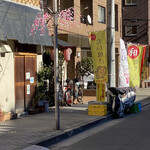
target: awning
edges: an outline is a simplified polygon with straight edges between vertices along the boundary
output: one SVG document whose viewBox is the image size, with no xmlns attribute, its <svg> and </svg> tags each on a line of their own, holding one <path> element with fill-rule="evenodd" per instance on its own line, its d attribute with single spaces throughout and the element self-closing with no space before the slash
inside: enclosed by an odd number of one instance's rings
<svg viewBox="0 0 150 150">
<path fill-rule="evenodd" d="M 62 39 L 67 39 L 67 42 L 76 47 L 89 48 L 90 50 L 89 37 L 87 36 L 85 36 L 77 34 L 59 34 L 59 38 Z"/>
<path fill-rule="evenodd" d="M 68 42 L 58 39 L 58 47 L 62 47 L 66 48 L 65 47 L 67 48 L 72 47 L 76 47 L 74 46 L 73 45 L 68 43 Z M 54 38 L 52 36 L 52 42 L 54 42 Z"/>
<path fill-rule="evenodd" d="M 48 30 L 46 27 L 44 28 L 45 32 L 44 36 L 41 36 L 39 30 L 37 30 L 37 33 L 33 35 L 30 34 L 31 29 L 35 19 L 36 19 L 36 17 L 40 11 L 41 10 L 31 8 L 27 6 L 22 5 L 11 2 L 8 2 L 0 0 L 0 40 L 5 41 L 6 41 L 9 39 L 18 40 L 19 43 L 27 44 L 42 45 L 49 46 L 53 46 L 51 37 L 48 34 Z"/>
</svg>

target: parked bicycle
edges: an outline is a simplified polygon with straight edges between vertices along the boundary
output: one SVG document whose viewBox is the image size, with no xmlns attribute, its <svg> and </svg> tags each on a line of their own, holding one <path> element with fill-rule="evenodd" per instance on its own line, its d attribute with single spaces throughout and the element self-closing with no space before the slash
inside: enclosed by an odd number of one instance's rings
<svg viewBox="0 0 150 150">
<path fill-rule="evenodd" d="M 63 86 L 65 87 L 64 98 L 64 100 L 67 106 L 71 106 L 72 104 L 73 88 L 73 84 L 72 80 L 68 79 L 66 81 L 67 85 Z"/>
<path fill-rule="evenodd" d="M 74 78 L 74 82 L 72 83 L 74 83 L 73 96 L 73 103 L 74 105 L 74 101 L 77 100 L 78 102 L 83 104 L 83 90 L 84 84 L 80 81 L 78 81 L 80 80 L 76 78 L 75 80 Z"/>
<path fill-rule="evenodd" d="M 70 105 L 74 104 L 75 100 L 78 100 L 76 101 L 83 104 L 83 84 L 80 83 L 78 79 L 74 79 L 73 81 L 68 79 L 66 81 L 67 85 L 65 85 L 64 100 L 67 106 L 72 106 Z"/>
</svg>

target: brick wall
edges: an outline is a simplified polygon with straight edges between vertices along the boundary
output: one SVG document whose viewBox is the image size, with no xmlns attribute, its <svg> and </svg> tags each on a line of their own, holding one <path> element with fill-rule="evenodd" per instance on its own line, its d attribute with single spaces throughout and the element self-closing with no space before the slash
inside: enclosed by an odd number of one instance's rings
<svg viewBox="0 0 150 150">
<path fill-rule="evenodd" d="M 72 80 L 75 78 L 75 70 L 74 72 L 75 68 L 75 62 L 76 50 L 74 47 L 72 50 L 71 59 L 72 60 L 68 61 L 67 72 L 67 77 Z"/>
<path fill-rule="evenodd" d="M 63 0 L 61 4 L 65 4 L 64 5 L 60 7 L 63 8 L 67 7 L 68 8 L 73 5 L 75 10 L 74 13 L 75 18 L 74 19 L 75 23 L 69 27 L 67 29 L 66 25 L 67 23 L 62 26 L 62 28 L 60 24 L 58 26 L 58 30 L 59 38 L 65 41 L 66 41 L 74 46 L 76 46 L 75 52 L 72 54 L 72 58 L 70 62 L 68 62 L 68 76 L 72 78 L 76 77 L 75 76 L 75 71 L 73 74 L 73 70 L 75 70 L 75 67 L 78 60 L 76 56 L 76 52 L 80 49 L 81 51 L 81 48 L 90 48 L 88 37 L 89 32 L 93 31 L 97 31 L 106 30 L 107 26 L 107 0 L 92 0 L 88 1 L 84 0 L 66 0 L 64 3 L 64 0 Z M 115 48 L 119 50 L 120 48 L 120 38 L 122 35 L 122 11 L 122 1 L 120 0 L 115 0 L 115 5 L 119 6 L 118 7 L 118 31 L 115 32 Z M 92 19 L 92 24 L 86 24 L 80 23 L 80 11 L 86 7 L 87 5 L 92 9 L 90 10 L 87 9 L 84 11 L 84 15 L 90 14 Z M 105 7 L 106 13 L 105 11 L 106 15 L 105 17 L 106 19 L 106 23 L 99 23 L 98 20 L 98 6 L 100 6 Z M 48 0 L 48 4 L 52 9 L 52 0 Z M 119 56 L 117 56 L 118 61 L 119 60 Z M 75 61 L 74 63 L 71 61 Z M 93 10 L 93 12 L 90 11 Z M 115 67 L 118 68 L 118 66 Z M 83 2 L 82 4 L 80 3 Z M 47 0 L 43 0 L 45 1 Z"/>
<path fill-rule="evenodd" d="M 67 34 L 82 35 L 88 37 L 88 33 L 92 31 L 98 31 L 103 30 L 107 28 L 106 24 L 108 23 L 99 23 L 98 20 L 98 6 L 106 7 L 105 8 L 106 12 L 105 13 L 107 14 L 107 0 L 94 0 L 89 4 L 90 1 L 82 0 L 80 1 L 84 3 L 82 5 L 79 0 L 65 0 L 65 3 L 64 0 L 62 1 L 60 1 L 62 6 L 60 6 L 60 7 L 65 9 L 70 7 L 73 6 L 75 10 L 74 12 L 75 16 L 74 21 L 75 21 L 73 25 L 71 25 L 68 27 L 66 24 L 70 25 L 69 24 L 70 23 L 66 23 L 63 25 L 61 26 L 59 23 L 58 29 L 58 33 L 61 34 Z M 122 19 L 122 4 L 121 0 L 115 0 L 115 4 L 118 5 L 118 31 L 115 32 L 116 39 L 116 48 L 119 48 L 120 38 L 122 34 L 121 30 L 122 24 L 121 18 Z M 83 7 L 87 7 L 86 6 L 90 7 L 89 11 L 88 9 L 84 10 L 84 13 L 85 15 L 90 14 L 92 19 L 92 25 L 80 23 L 80 11 L 84 9 Z M 52 0 L 44 0 L 44 2 L 48 1 L 48 5 L 52 8 Z M 107 15 L 106 16 L 105 15 L 107 21 Z M 93 12 L 90 11 L 93 10 Z M 63 39 L 62 37 L 61 39 Z M 81 39 L 82 41 L 82 38 Z M 74 40 L 73 41 L 74 43 Z"/>
<path fill-rule="evenodd" d="M 150 1 L 148 0 L 138 0 L 137 3 L 137 5 L 131 6 L 126 6 L 123 2 L 123 13 L 122 11 L 123 19 L 123 39 L 127 42 L 137 43 L 142 44 L 150 45 L 150 22 L 148 21 L 150 18 Z M 125 33 L 125 26 L 126 26 L 129 25 L 137 26 L 137 35 L 133 36 L 126 36 Z M 150 78 L 150 66 L 148 67 L 146 67 L 144 71 L 146 76 L 145 75 L 144 79 Z M 149 56 L 149 50 L 147 46 L 145 58 L 148 58 Z M 144 87 L 145 85 L 144 81 L 143 84 L 141 87 Z M 145 63 L 144 65 L 147 63 L 145 62 L 143 63 Z"/>
<path fill-rule="evenodd" d="M 78 48 L 72 48 L 71 60 L 68 62 L 67 73 L 68 78 L 72 79 L 72 80 L 77 77 L 76 71 L 74 70 L 76 70 L 76 66 L 77 62 L 81 61 L 81 57 L 77 57 L 77 53 L 79 52 L 81 56 L 81 48 L 77 47 Z"/>
<path fill-rule="evenodd" d="M 126 42 L 130 42 L 144 44 L 148 44 L 148 22 L 145 20 L 148 20 L 148 8 L 150 8 L 150 6 L 148 6 L 148 1 L 146 0 L 138 0 L 137 3 L 138 1 L 137 5 L 133 6 L 127 6 L 123 5 L 123 33 L 124 39 Z M 136 36 L 128 37 L 130 36 L 125 36 L 125 25 L 133 25 L 137 26 L 138 30 L 137 32 L 138 32 Z M 130 21 L 132 20 L 136 20 L 138 21 Z M 139 20 L 137 20 L 138 18 Z"/>
</svg>

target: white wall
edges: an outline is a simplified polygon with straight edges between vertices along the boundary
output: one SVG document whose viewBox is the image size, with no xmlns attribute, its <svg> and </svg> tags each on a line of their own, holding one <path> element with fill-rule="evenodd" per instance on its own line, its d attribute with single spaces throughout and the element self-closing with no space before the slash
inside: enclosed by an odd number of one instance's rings
<svg viewBox="0 0 150 150">
<path fill-rule="evenodd" d="M 2 110 L 7 112 L 12 111 L 10 112 L 15 112 L 15 89 L 14 66 L 14 53 L 7 53 L 3 54 L 0 54 L 0 108 L 2 108 Z M 41 55 L 37 55 L 37 71 L 41 68 L 43 60 L 42 59 L 42 55 L 40 54 Z M 14 42 L 10 40 L 9 39 L 8 43 L 10 46 L 13 51 L 14 49 Z"/>
<path fill-rule="evenodd" d="M 15 89 L 14 82 L 14 57 L 13 53 L 6 53 L 4 54 L 0 54 L 0 106 L 2 110 L 8 112 L 8 111 L 15 112 L 15 91 L 14 87 Z"/>
</svg>

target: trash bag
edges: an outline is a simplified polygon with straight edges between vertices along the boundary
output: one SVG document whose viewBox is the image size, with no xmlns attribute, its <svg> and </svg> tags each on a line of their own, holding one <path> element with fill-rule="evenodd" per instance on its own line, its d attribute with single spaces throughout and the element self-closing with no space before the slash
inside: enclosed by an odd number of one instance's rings
<svg viewBox="0 0 150 150">
<path fill-rule="evenodd" d="M 115 101 L 114 114 L 115 118 L 118 117 L 123 117 L 125 112 L 125 110 L 126 110 L 132 106 L 136 98 L 136 95 L 133 88 L 131 87 L 125 87 L 121 88 L 111 87 L 110 89 L 109 87 L 109 91 L 115 96 Z"/>
<path fill-rule="evenodd" d="M 130 92 L 135 90 L 131 87 L 120 87 L 122 88 L 114 87 L 110 87 L 109 90 L 110 91 L 116 96 L 120 95 L 119 94 L 123 95 L 124 94 L 128 94 L 126 93 Z"/>
<path fill-rule="evenodd" d="M 118 95 L 118 96 L 120 100 L 120 102 L 121 100 L 126 107 L 131 107 L 135 100 L 136 96 L 135 92 L 133 91 L 131 91 L 123 95 Z"/>
</svg>

